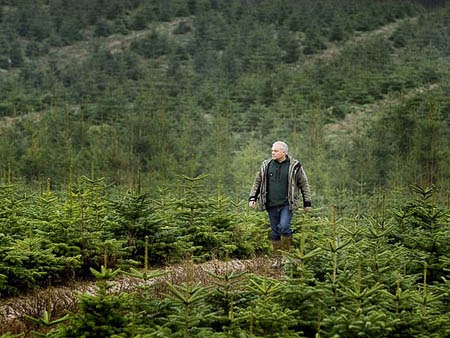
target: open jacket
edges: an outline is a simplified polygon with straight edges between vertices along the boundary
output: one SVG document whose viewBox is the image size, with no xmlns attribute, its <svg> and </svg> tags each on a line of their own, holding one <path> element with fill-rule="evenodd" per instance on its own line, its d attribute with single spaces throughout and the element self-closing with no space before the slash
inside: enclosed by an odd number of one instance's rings
<svg viewBox="0 0 450 338">
<path fill-rule="evenodd" d="M 288 173 L 288 198 L 290 210 L 293 211 L 297 210 L 301 205 L 299 193 L 302 193 L 303 207 L 311 207 L 311 201 L 310 190 L 307 177 L 299 161 L 289 156 L 290 162 Z M 267 175 L 269 164 L 273 159 L 268 159 L 263 161 L 261 166 L 255 178 L 249 197 L 249 201 L 256 201 L 257 205 L 257 210 L 261 211 L 266 210 L 267 192 Z"/>
</svg>

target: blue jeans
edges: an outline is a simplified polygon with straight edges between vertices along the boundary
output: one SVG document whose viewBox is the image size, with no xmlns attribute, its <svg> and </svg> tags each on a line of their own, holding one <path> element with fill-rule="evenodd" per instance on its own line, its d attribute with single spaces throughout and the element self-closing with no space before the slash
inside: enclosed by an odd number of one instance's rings
<svg viewBox="0 0 450 338">
<path fill-rule="evenodd" d="M 291 228 L 291 222 L 293 214 L 289 208 L 289 204 L 284 206 L 271 207 L 267 209 L 271 228 L 271 234 L 272 240 L 280 240 L 282 236 L 290 236 L 293 232 Z"/>
</svg>

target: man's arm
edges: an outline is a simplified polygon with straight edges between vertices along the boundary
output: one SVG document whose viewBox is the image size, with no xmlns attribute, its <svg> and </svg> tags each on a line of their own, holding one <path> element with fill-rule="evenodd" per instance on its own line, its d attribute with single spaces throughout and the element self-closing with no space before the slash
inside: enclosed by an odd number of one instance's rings
<svg viewBox="0 0 450 338">
<path fill-rule="evenodd" d="M 305 212 L 309 211 L 311 207 L 311 196 L 309 184 L 307 176 L 302 166 L 301 165 L 297 173 L 297 183 L 300 190 L 302 194 L 303 202 L 303 208 Z"/>
<path fill-rule="evenodd" d="M 255 208 L 256 206 L 256 202 L 260 192 L 262 179 L 261 170 L 259 170 L 256 176 L 252 187 L 250 192 L 249 199 L 249 207 L 251 208 Z"/>
</svg>

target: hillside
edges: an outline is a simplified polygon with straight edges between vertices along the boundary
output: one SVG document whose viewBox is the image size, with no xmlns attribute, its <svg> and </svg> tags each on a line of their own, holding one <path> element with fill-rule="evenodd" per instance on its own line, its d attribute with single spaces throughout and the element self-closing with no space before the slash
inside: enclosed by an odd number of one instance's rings
<svg viewBox="0 0 450 338">
<path fill-rule="evenodd" d="M 331 173 L 335 167 L 351 168 L 359 178 L 362 172 L 368 173 L 365 191 L 388 187 L 398 175 L 396 159 L 406 154 L 411 164 L 426 156 L 418 143 L 428 139 L 425 126 L 415 125 L 406 153 L 391 140 L 388 147 L 370 130 L 386 129 L 383 133 L 396 135 L 395 123 L 383 124 L 384 115 L 403 108 L 399 105 L 385 106 L 386 99 L 410 105 L 404 98 L 406 92 L 418 92 L 418 88 L 434 88 L 411 99 L 418 110 L 410 114 L 427 115 L 425 102 L 433 98 L 433 107 L 444 113 L 448 106 L 445 96 L 448 68 L 448 45 L 441 37 L 448 36 L 447 7 L 434 7 L 430 10 L 408 1 L 394 3 L 349 1 L 335 9 L 331 0 L 319 5 L 312 1 L 296 3 L 283 1 L 276 6 L 269 1 L 218 3 L 199 2 L 157 1 L 112 2 L 103 8 L 95 1 L 86 6 L 71 4 L 65 9 L 57 0 L 46 3 L 27 3 L 2 5 L 1 26 L 3 51 L 0 112 L 3 117 L 1 153 L 4 178 L 7 172 L 34 185 L 47 176 L 59 190 L 67 184 L 69 175 L 80 176 L 95 170 L 97 176 L 104 176 L 117 186 L 132 187 L 138 184 L 151 190 L 160 184 L 170 184 L 178 174 L 195 175 L 208 174 L 209 189 L 216 189 L 218 181 L 231 194 L 244 197 L 253 172 L 274 139 L 285 139 L 307 167 L 316 168 L 313 179 L 320 195 L 329 194 L 337 187 L 359 188 L 352 178 L 336 181 Z M 324 135 L 336 124 L 378 102 L 382 109 L 370 114 L 371 123 L 356 134 L 346 134 L 338 150 L 326 140 L 345 135 Z M 447 155 L 438 151 L 428 161 L 433 166 L 423 173 L 420 165 L 410 167 L 416 174 L 404 173 L 406 180 L 424 184 L 438 183 L 448 184 Z M 439 113 L 437 117 L 436 144 L 447 144 L 447 114 Z M 380 167 L 377 155 L 383 149 L 387 149 L 389 159 Z M 360 149 L 354 149 L 354 136 L 365 140 Z M 248 152 L 243 169 L 239 159 Z M 364 160 L 354 157 L 359 152 Z"/>
</svg>

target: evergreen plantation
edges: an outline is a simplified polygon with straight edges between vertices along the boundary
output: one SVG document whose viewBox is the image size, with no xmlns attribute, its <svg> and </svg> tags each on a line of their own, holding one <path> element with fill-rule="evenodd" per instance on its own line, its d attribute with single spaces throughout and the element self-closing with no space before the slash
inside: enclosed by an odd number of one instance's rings
<svg viewBox="0 0 450 338">
<path fill-rule="evenodd" d="M 444 1 L 303 0 L 4 0 L 0 2 L 0 292 L 0 337 L 449 337 L 450 328 L 450 5 Z M 271 254 L 267 216 L 247 209 L 248 193 L 261 161 L 270 156 L 270 147 L 275 140 L 287 141 L 292 155 L 302 161 L 311 185 L 313 208 L 310 214 L 294 214 L 295 250 L 284 255 L 288 261 L 280 275 L 273 276 L 263 264 L 257 273 L 211 272 L 207 284 L 196 281 L 195 270 L 182 281 L 153 282 L 167 265 L 263 258 Z M 57 306 L 51 286 L 71 286 L 81 280 L 96 280 L 96 292 L 80 294 L 74 307 Z M 12 299 L 49 287 L 49 296 L 39 304 L 14 315 L 3 309 Z M 150 283 L 119 293 L 113 281 L 123 275 Z"/>
</svg>

